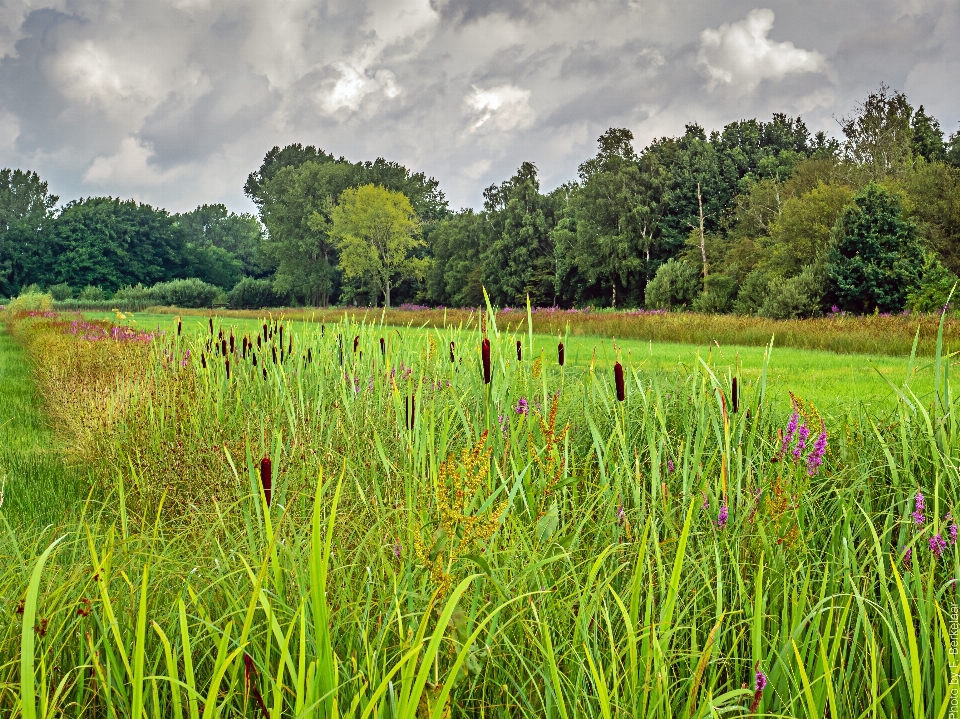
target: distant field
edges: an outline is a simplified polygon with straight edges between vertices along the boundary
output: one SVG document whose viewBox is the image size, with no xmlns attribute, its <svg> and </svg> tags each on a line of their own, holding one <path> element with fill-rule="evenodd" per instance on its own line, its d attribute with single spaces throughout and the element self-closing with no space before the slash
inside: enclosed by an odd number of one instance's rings
<svg viewBox="0 0 960 719">
<path fill-rule="evenodd" d="M 767 378 L 769 395 L 776 405 L 786 408 L 790 391 L 811 401 L 827 414 L 842 414 L 852 403 L 879 410 L 893 409 L 896 395 L 879 372 L 898 385 L 904 383 L 909 363 L 908 358 L 877 354 L 839 354 L 835 352 L 779 347 L 776 340 Z M 710 360 L 716 371 L 732 374 L 736 365 L 742 382 L 759 381 L 765 348 L 756 346 L 701 344 L 617 339 L 616 344 L 633 367 L 643 372 L 689 375 L 699 356 Z M 565 342 L 567 367 L 574 375 L 587 368 L 594 357 L 597 370 L 607 369 L 614 361 L 614 339 L 594 336 L 570 336 Z M 918 358 L 909 384 L 917 395 L 924 398 L 933 391 L 933 373 L 930 359 Z M 145 314 L 134 316 L 139 328 L 173 332 L 176 326 L 176 314 Z M 254 334 L 263 323 L 258 319 L 228 313 L 222 320 L 225 326 L 234 326 L 239 334 Z M 535 334 L 535 348 L 550 362 L 557 362 L 557 336 Z M 183 315 L 183 327 L 190 332 L 207 332 L 207 316 Z M 86 313 L 91 317 L 111 319 L 111 313 Z M 309 322 L 297 319 L 294 325 L 310 327 Z M 430 332 L 413 326 L 404 332 Z M 379 319 L 379 314 L 369 313 L 367 320 Z M 499 326 L 503 332 L 511 325 Z M 515 330 L 519 322 L 511 324 Z M 525 336 L 522 327 L 519 336 Z"/>
</svg>

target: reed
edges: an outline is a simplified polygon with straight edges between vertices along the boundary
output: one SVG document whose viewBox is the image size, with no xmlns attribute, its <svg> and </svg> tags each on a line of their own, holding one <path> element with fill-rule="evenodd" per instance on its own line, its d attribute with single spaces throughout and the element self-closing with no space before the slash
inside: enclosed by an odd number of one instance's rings
<svg viewBox="0 0 960 719">
<path fill-rule="evenodd" d="M 204 717 L 708 717 L 713 715 L 939 717 L 947 713 L 954 658 L 949 627 L 960 560 L 951 532 L 960 488 L 956 404 L 940 331 L 933 354 L 938 376 L 936 398 L 922 403 L 906 381 L 895 386 L 899 402 L 890 414 L 868 414 L 855 407 L 828 416 L 798 396 L 789 415 L 773 408 L 762 367 L 757 380 L 738 375 L 739 412 L 732 412 L 733 375 L 721 372 L 709 355 L 666 378 L 618 361 L 613 369 L 563 367 L 515 349 L 533 329 L 498 317 L 481 330 L 437 329 L 425 336 L 345 317 L 328 327 L 272 320 L 248 358 L 216 341 L 226 321 L 215 317 L 209 334 L 109 340 L 125 363 L 77 364 L 79 374 L 114 372 L 105 400 L 86 395 L 62 412 L 104 411 L 111 417 L 87 435 L 85 457 L 109 481 L 56 526 L 33 525 L 1 536 L 0 592 L 15 615 L 0 637 L 0 710 L 5 716 Z M 58 367 L 89 339 L 66 334 L 55 318 L 18 318 L 11 325 L 35 360 L 43 391 L 60 402 Z M 356 337 L 356 353 L 343 354 L 342 337 Z M 923 523 L 915 519 L 917 492 L 924 494 Z M 456 362 L 438 349 L 458 341 Z M 929 548 L 936 534 L 946 539 L 940 553 Z"/>
</svg>

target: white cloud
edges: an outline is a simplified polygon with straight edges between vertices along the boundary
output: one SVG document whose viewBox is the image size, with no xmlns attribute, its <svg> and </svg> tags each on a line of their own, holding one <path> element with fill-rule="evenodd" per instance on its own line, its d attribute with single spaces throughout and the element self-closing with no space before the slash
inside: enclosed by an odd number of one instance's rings
<svg viewBox="0 0 960 719">
<path fill-rule="evenodd" d="M 131 137 L 130 137 L 123 140 L 118 151 L 110 157 L 96 157 L 83 176 L 84 181 L 108 190 L 114 187 L 126 186 L 141 187 L 154 187 L 175 179 L 178 173 L 177 169 L 161 172 L 149 164 L 153 152 L 150 147 Z"/>
<path fill-rule="evenodd" d="M 768 9 L 753 9 L 742 22 L 724 23 L 717 30 L 707 29 L 701 33 L 698 61 L 708 77 L 711 90 L 719 86 L 744 92 L 751 92 L 764 80 L 781 80 L 790 74 L 811 73 L 821 73 L 828 69 L 827 61 L 820 53 L 796 48 L 792 42 L 776 42 L 769 39 L 768 35 L 774 25 L 775 13 Z"/>
<path fill-rule="evenodd" d="M 534 114 L 529 105 L 531 92 L 513 85 L 502 85 L 485 90 L 473 85 L 473 92 L 468 95 L 466 100 L 474 115 L 474 119 L 471 130 L 476 131 L 485 126 L 504 131 L 527 125 L 531 122 Z"/>
</svg>

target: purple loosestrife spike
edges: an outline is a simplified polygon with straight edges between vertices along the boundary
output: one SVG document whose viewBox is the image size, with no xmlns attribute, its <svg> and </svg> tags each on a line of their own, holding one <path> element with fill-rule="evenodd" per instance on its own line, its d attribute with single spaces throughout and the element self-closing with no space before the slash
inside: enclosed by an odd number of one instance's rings
<svg viewBox="0 0 960 719">
<path fill-rule="evenodd" d="M 522 346 L 521 341 L 517 340 L 516 342 L 517 358 L 518 362 L 522 361 Z"/>
<path fill-rule="evenodd" d="M 762 698 L 762 694 L 764 689 L 767 684 L 767 679 L 765 674 L 757 668 L 755 671 L 755 680 L 754 697 L 749 711 L 750 715 L 756 713 Z"/>
<path fill-rule="evenodd" d="M 726 525 L 728 521 L 728 508 L 725 500 L 723 506 L 721 506 L 718 517 L 717 524 L 720 529 L 723 529 Z"/>
<path fill-rule="evenodd" d="M 625 519 L 625 510 L 621 499 L 619 503 L 616 514 L 617 520 L 618 525 L 623 526 Z"/>
<path fill-rule="evenodd" d="M 822 464 L 827 445 L 828 436 L 824 425 L 814 444 L 813 451 L 807 457 L 807 474 L 812 477 L 817 474 L 819 468 Z"/>
<path fill-rule="evenodd" d="M 563 367 L 565 359 L 565 352 L 564 345 L 561 341 L 558 345 L 558 362 L 559 366 Z"/>
<path fill-rule="evenodd" d="M 395 558 L 399 560 L 402 556 L 402 550 L 403 548 L 399 540 L 396 540 L 393 549 L 393 553 Z"/>
<path fill-rule="evenodd" d="M 925 508 L 925 499 L 922 493 L 917 492 L 914 499 L 915 509 L 911 516 L 912 516 L 917 527 L 925 523 L 925 517 L 923 511 Z"/>
<path fill-rule="evenodd" d="M 936 536 L 931 537 L 928 544 L 931 551 L 937 558 L 941 558 L 944 550 L 946 549 L 947 545 L 941 534 L 934 535 Z"/>
<path fill-rule="evenodd" d="M 268 507 L 270 506 L 272 493 L 272 464 L 269 457 L 265 457 L 261 460 L 260 467 L 260 478 L 265 500 Z"/>
<path fill-rule="evenodd" d="M 952 523 L 949 527 L 948 532 L 949 532 L 950 542 L 951 545 L 956 545 L 958 538 L 958 526 L 956 523 Z"/>
<path fill-rule="evenodd" d="M 703 502 L 701 506 L 702 511 L 709 511 L 709 498 L 705 492 L 701 492 L 703 498 Z"/>
<path fill-rule="evenodd" d="M 672 474 L 674 472 L 675 468 L 674 464 L 672 460 L 673 459 L 668 459 L 667 464 L 667 466 L 668 474 Z"/>
<path fill-rule="evenodd" d="M 906 567 L 909 568 L 911 567 L 912 553 L 912 548 L 908 548 L 903 556 L 903 562 Z"/>
<path fill-rule="evenodd" d="M 529 410 L 528 403 L 526 399 L 521 397 L 518 401 L 515 408 L 515 412 L 522 415 L 526 415 Z"/>
<path fill-rule="evenodd" d="M 482 342 L 481 354 L 484 382 L 486 384 L 490 384 L 491 380 L 491 359 L 490 354 L 491 350 L 490 346 L 490 342 L 488 338 L 484 338 Z"/>
<path fill-rule="evenodd" d="M 623 368 L 619 361 L 614 364 L 614 374 L 617 400 L 621 402 L 625 401 L 625 384 Z"/>
</svg>

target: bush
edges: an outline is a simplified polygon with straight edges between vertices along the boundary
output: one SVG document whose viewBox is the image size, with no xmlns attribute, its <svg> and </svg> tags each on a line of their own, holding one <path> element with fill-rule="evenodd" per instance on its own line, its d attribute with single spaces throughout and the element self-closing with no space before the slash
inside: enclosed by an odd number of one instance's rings
<svg viewBox="0 0 960 719">
<path fill-rule="evenodd" d="M 136 285 L 129 286 L 119 289 L 114 295 L 113 300 L 119 304 L 136 307 L 140 310 L 152 305 L 159 304 L 153 289 L 145 287 L 141 282 Z"/>
<path fill-rule="evenodd" d="M 280 303 L 280 299 L 273 289 L 272 283 L 265 279 L 255 279 L 247 277 L 240 280 L 227 295 L 227 300 L 231 309 L 261 309 L 267 307 L 277 307 Z"/>
<path fill-rule="evenodd" d="M 101 301 L 107 299 L 104 291 L 101 287 L 88 285 L 81 290 L 78 296 L 78 299 L 84 301 Z"/>
<path fill-rule="evenodd" d="M 799 275 L 788 279 L 776 277 L 770 281 L 766 298 L 761 307 L 759 314 L 772 319 L 792 319 L 813 317 L 821 314 L 821 306 L 823 295 L 823 279 L 813 266 L 806 266 Z"/>
<path fill-rule="evenodd" d="M 907 308 L 914 312 L 938 312 L 946 305 L 951 292 L 954 286 L 960 279 L 943 265 L 937 257 L 931 253 L 927 253 L 925 259 L 919 286 L 909 293 L 907 299 Z"/>
<path fill-rule="evenodd" d="M 700 277 L 696 269 L 684 262 L 672 259 L 661 265 L 653 279 L 647 285 L 645 291 L 645 303 L 648 309 L 670 309 L 690 305 L 698 295 L 700 290 Z"/>
<path fill-rule="evenodd" d="M 11 301 L 7 308 L 12 313 L 20 312 L 39 311 L 43 312 L 52 310 L 53 302 L 50 294 L 38 292 L 22 293 Z"/>
<path fill-rule="evenodd" d="M 59 283 L 49 287 L 48 291 L 54 301 L 63 301 L 72 298 L 73 294 L 73 290 L 68 283 Z"/>
<path fill-rule="evenodd" d="M 733 303 L 732 308 L 733 312 L 739 315 L 758 315 L 763 304 L 767 297 L 770 281 L 767 273 L 762 270 L 752 270 L 744 279 L 736 299 Z"/>
<path fill-rule="evenodd" d="M 155 284 L 150 291 L 156 304 L 186 308 L 197 308 L 210 307 L 218 297 L 220 289 L 213 285 L 204 282 L 196 278 L 190 278 Z"/>
<path fill-rule="evenodd" d="M 707 289 L 694 300 L 692 307 L 693 311 L 711 314 L 722 314 L 729 311 L 733 302 L 736 291 L 735 279 L 723 274 L 708 275 L 707 282 Z"/>
</svg>

